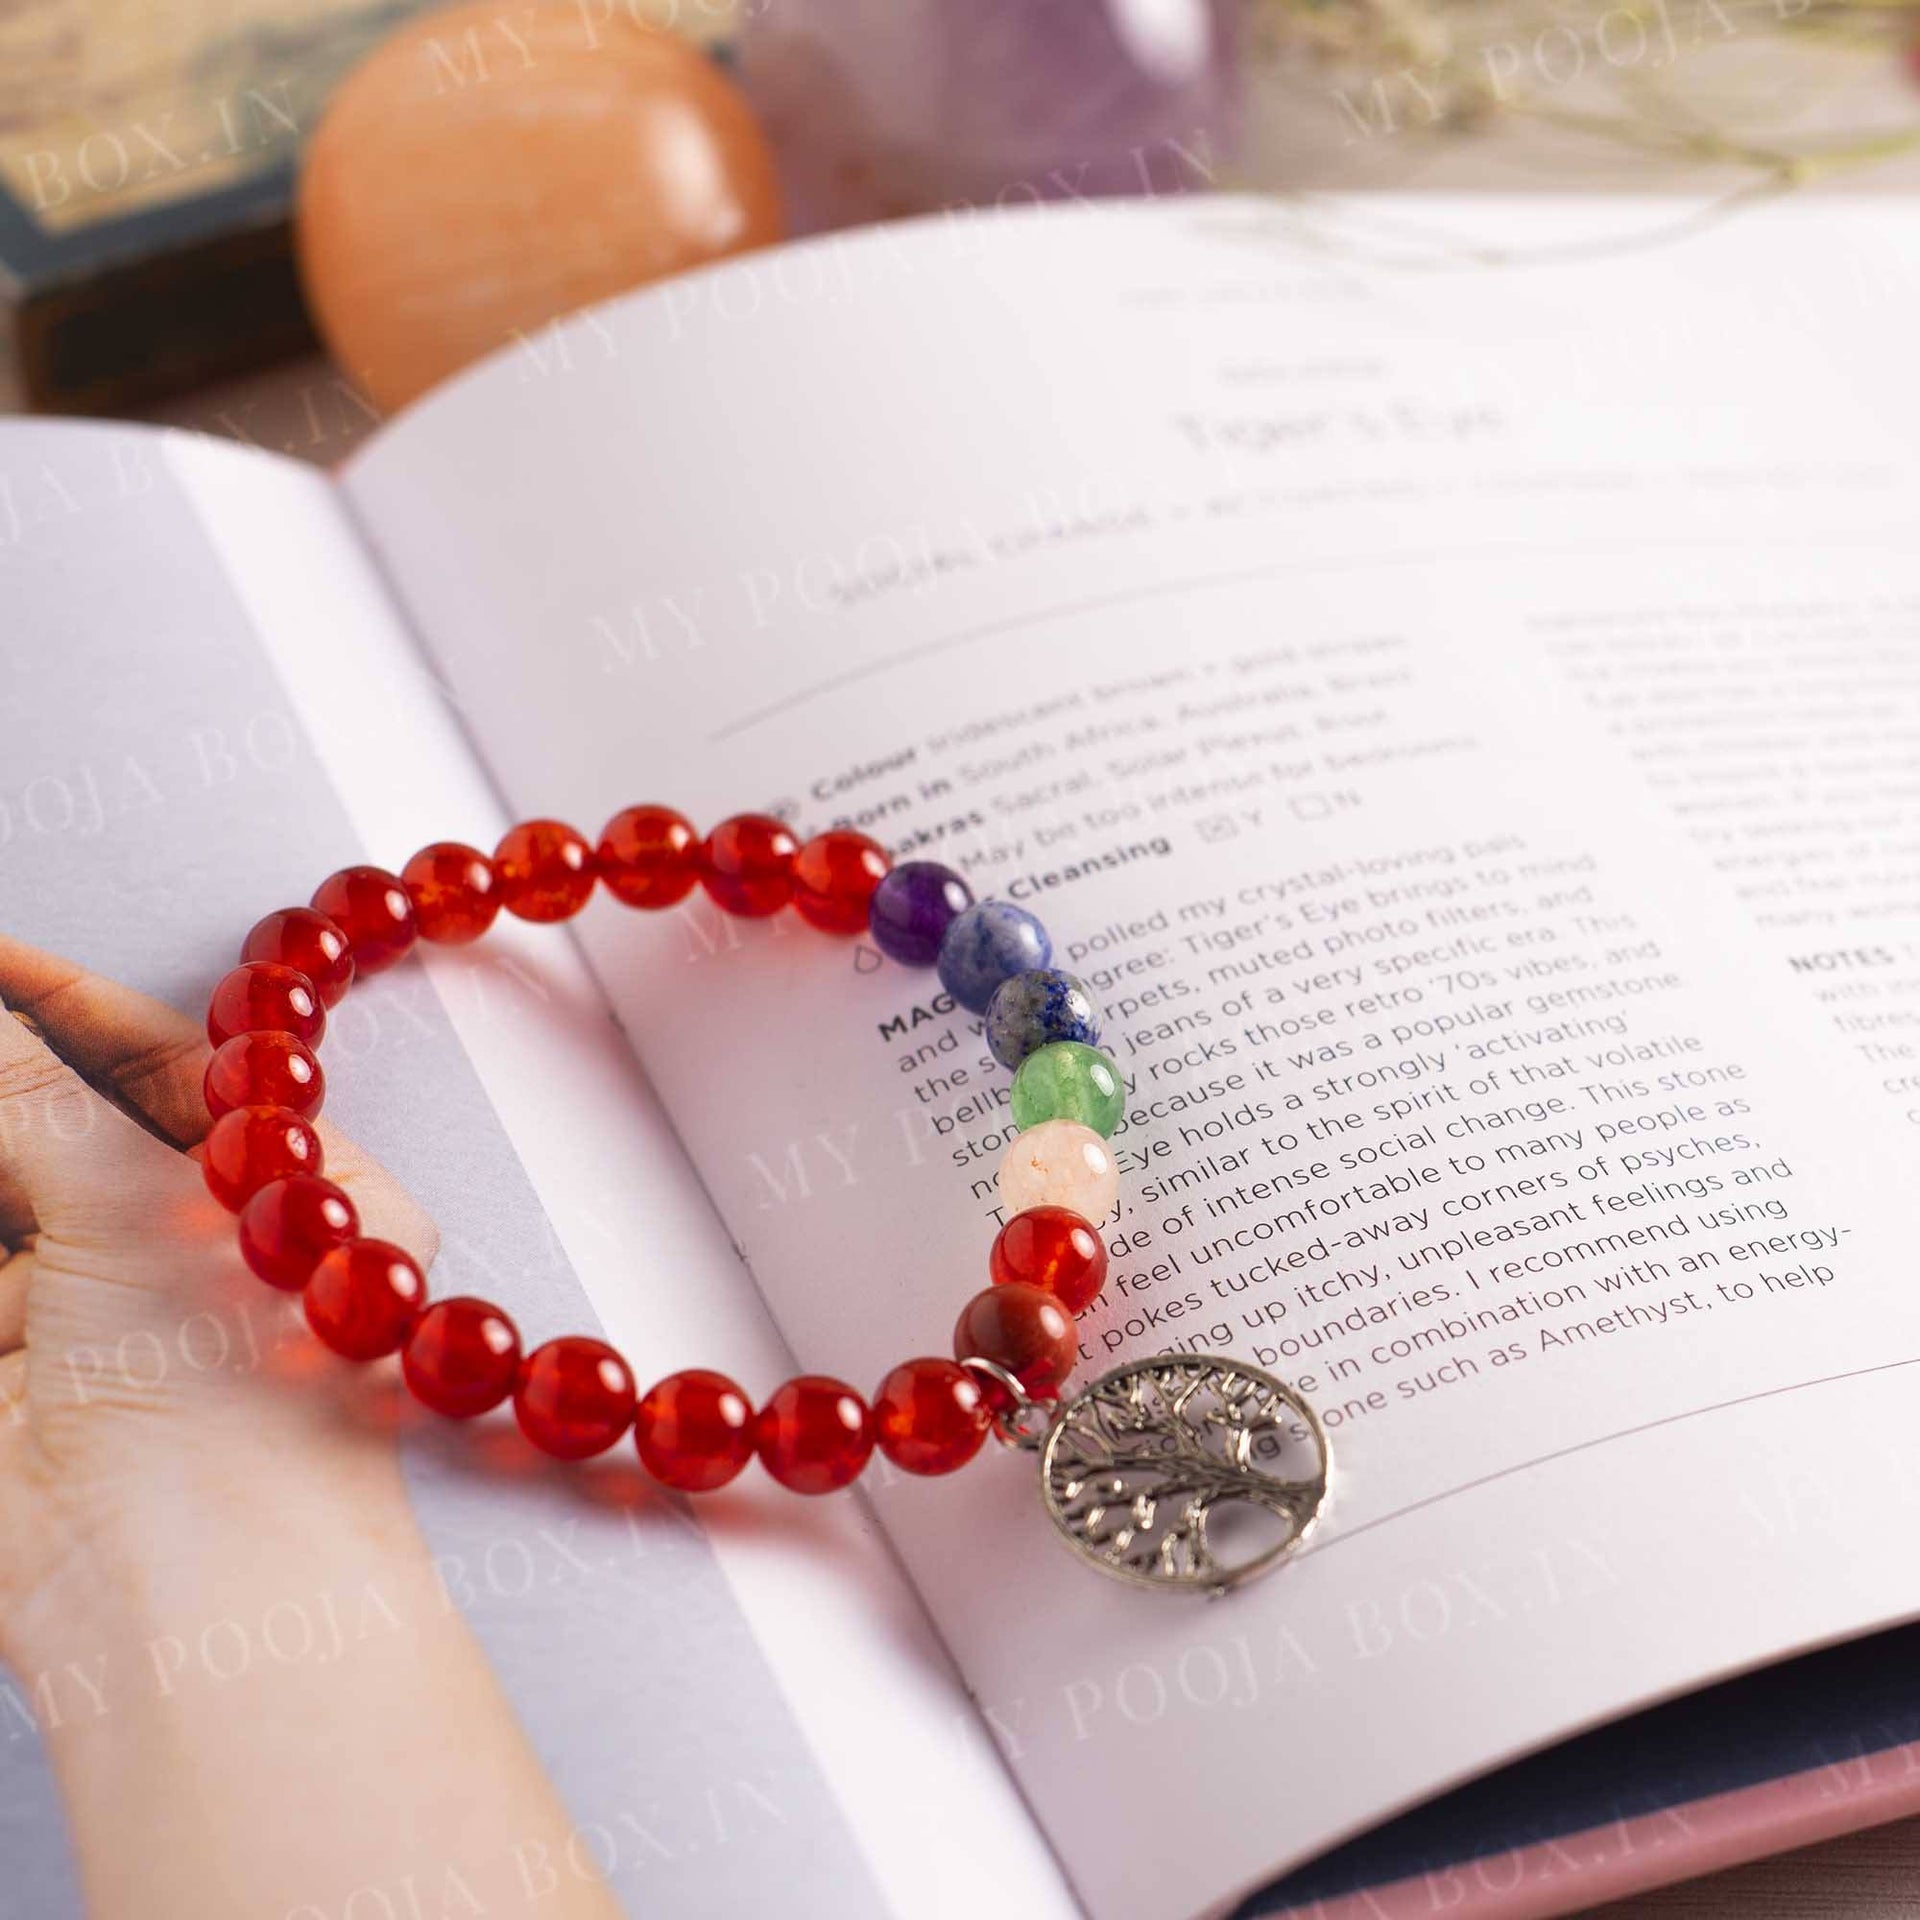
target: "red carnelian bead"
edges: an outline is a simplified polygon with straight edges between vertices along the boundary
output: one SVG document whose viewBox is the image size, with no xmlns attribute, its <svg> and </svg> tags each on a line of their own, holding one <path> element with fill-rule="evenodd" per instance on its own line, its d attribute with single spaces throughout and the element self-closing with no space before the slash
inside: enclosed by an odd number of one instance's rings
<svg viewBox="0 0 1920 1920">
<path fill-rule="evenodd" d="M 444 1416 L 459 1419 L 475 1417 L 502 1403 L 513 1390 L 521 1364 L 521 1344 L 516 1325 L 493 1304 L 472 1297 L 455 1297 L 430 1305 L 414 1325 L 401 1355 L 406 1386 L 423 1405 Z"/>
<path fill-rule="evenodd" d="M 864 933 L 868 925 L 868 908 L 874 891 L 892 865 L 884 849 L 866 835 L 850 830 L 832 830 L 814 837 L 800 848 L 793 862 L 793 904 L 805 921 L 826 932 L 849 935 Z"/>
<path fill-rule="evenodd" d="M 726 911 L 742 917 L 766 917 L 779 911 L 792 897 L 796 837 L 782 822 L 767 815 L 743 814 L 724 821 L 711 832 L 700 851 L 700 881 L 709 895 Z"/>
<path fill-rule="evenodd" d="M 634 908 L 659 909 L 679 903 L 691 890 L 699 875 L 698 834 L 690 822 L 678 812 L 660 805 L 637 805 L 615 815 L 605 827 L 596 852 L 597 869 L 606 886 L 623 903 Z"/>
<path fill-rule="evenodd" d="M 318 886 L 310 903 L 314 910 L 332 919 L 347 937 L 357 978 L 385 969 L 406 955 L 418 936 L 412 901 L 398 876 L 372 865 L 357 865 L 335 872 Z"/>
<path fill-rule="evenodd" d="M 635 1419 L 635 1442 L 642 1464 L 653 1477 L 669 1487 L 688 1492 L 713 1490 L 733 1480 L 754 1452 L 754 1412 L 742 1390 L 730 1378 L 711 1370 L 693 1369 L 673 1374 L 656 1383 L 639 1402 Z"/>
<path fill-rule="evenodd" d="M 1036 1398 L 1055 1398 L 1076 1363 L 1078 1349 L 1073 1317 L 1054 1295 L 1027 1283 L 1011 1282 L 991 1286 L 974 1296 L 963 1309 L 955 1327 L 954 1350 L 958 1360 L 976 1357 L 989 1360 L 1017 1379 L 1028 1394 Z"/>
<path fill-rule="evenodd" d="M 1065 1207 L 1050 1205 L 1028 1209 L 1006 1222 L 995 1239 L 989 1257 L 990 1275 L 995 1284 L 1024 1283 L 1050 1293 L 1073 1314 L 1081 1313 L 1099 1296 L 1107 1272 L 1107 1250 L 1098 1233 L 1082 1216 Z"/>
<path fill-rule="evenodd" d="M 423 848 L 406 863 L 400 877 L 412 904 L 419 937 L 439 944 L 463 944 L 481 937 L 492 925 L 500 906 L 496 876 L 489 860 L 480 851 L 460 843 L 442 842 Z"/>
<path fill-rule="evenodd" d="M 935 1475 L 951 1472 L 966 1464 L 978 1452 L 990 1427 L 991 1415 L 978 1379 L 953 1361 L 923 1357 L 900 1364 L 887 1375 L 873 1398 L 873 1417 L 878 1447 L 888 1460 L 912 1474 Z"/>
<path fill-rule="evenodd" d="M 572 916 L 586 904 L 595 883 L 593 849 L 575 829 L 559 821 L 540 819 L 515 825 L 500 841 L 492 857 L 502 905 L 517 917 L 534 922 L 553 922 Z"/>
<path fill-rule="evenodd" d="M 309 1048 L 292 1034 L 280 1032 L 249 1032 L 236 1035 L 215 1049 L 204 1073 L 203 1090 L 208 1111 L 215 1119 L 246 1105 L 285 1107 L 310 1120 L 319 1113 L 324 1099 L 325 1081 L 318 1062 Z"/>
<path fill-rule="evenodd" d="M 368 1361 L 399 1351 L 417 1320 L 426 1299 L 426 1284 L 417 1263 L 399 1246 L 375 1239 L 353 1239 L 324 1254 L 314 1267 L 302 1298 L 306 1317 L 316 1336 L 336 1353 L 349 1360 Z"/>
<path fill-rule="evenodd" d="M 799 1494 L 824 1494 L 849 1484 L 866 1464 L 873 1447 L 872 1418 L 864 1402 L 844 1383 L 825 1376 L 801 1376 L 782 1385 L 760 1411 L 755 1422 L 755 1445 L 764 1467 L 777 1482 Z"/>
<path fill-rule="evenodd" d="M 202 1151 L 203 1178 L 211 1194 L 226 1208 L 237 1213 L 264 1184 L 297 1173 L 319 1174 L 324 1163 L 319 1138 L 307 1121 L 290 1108 L 249 1104 L 229 1111 L 216 1120 L 206 1137 Z"/>
<path fill-rule="evenodd" d="M 325 1033 L 325 1009 L 312 983 L 294 968 L 271 962 L 247 962 L 222 977 L 210 998 L 205 1029 L 215 1048 L 243 1032 L 282 1031 L 290 1033 L 310 1047 L 317 1046 Z"/>
<path fill-rule="evenodd" d="M 521 1367 L 514 1395 L 515 1414 L 526 1437 L 541 1450 L 561 1459 L 581 1459 L 611 1448 L 633 1421 L 637 1396 L 632 1372 L 616 1350 L 596 1339 L 572 1335 L 551 1341 L 529 1354 Z"/>
<path fill-rule="evenodd" d="M 330 918 L 309 908 L 289 908 L 266 915 L 248 933 L 241 949 L 241 961 L 268 961 L 290 966 L 306 976 L 328 1008 L 338 1004 L 354 978 L 354 965 L 347 936 Z"/>
<path fill-rule="evenodd" d="M 311 1174 L 296 1173 L 265 1184 L 248 1200 L 240 1216 L 239 1243 L 243 1258 L 257 1276 L 284 1291 L 303 1289 L 323 1255 L 357 1235 L 359 1222 L 353 1203 L 337 1185 Z"/>
</svg>

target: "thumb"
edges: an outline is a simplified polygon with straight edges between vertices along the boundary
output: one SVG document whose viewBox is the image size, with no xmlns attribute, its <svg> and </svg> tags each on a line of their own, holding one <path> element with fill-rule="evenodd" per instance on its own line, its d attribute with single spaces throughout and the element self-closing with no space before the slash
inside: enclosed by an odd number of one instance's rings
<svg viewBox="0 0 1920 1920">
<path fill-rule="evenodd" d="M 0 1007 L 0 1185 L 25 1201 L 39 1227 L 81 1239 L 96 1235 L 101 1226 L 145 1205 L 156 1172 L 173 1160 L 169 1150 L 94 1091 L 41 1039 L 24 1017 Z"/>
</svg>

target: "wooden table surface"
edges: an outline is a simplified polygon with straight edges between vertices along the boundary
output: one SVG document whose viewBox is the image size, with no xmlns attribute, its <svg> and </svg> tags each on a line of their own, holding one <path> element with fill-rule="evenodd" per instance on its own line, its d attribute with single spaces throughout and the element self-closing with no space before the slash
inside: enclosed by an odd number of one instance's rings
<svg viewBox="0 0 1920 1920">
<path fill-rule="evenodd" d="M 1363 102 L 1360 123 L 1332 84 L 1310 73 L 1277 75 L 1263 86 L 1251 149 L 1232 182 L 1283 188 L 1544 192 L 1623 190 L 1652 193 L 1737 192 L 1761 178 L 1752 168 L 1695 165 L 1672 154 L 1533 120 L 1470 136 L 1434 137 L 1403 109 L 1387 128 L 1376 102 Z M 1920 1818 L 1867 1831 L 1592 1910 L 1611 1920 L 1920 1920 Z M 342 459 L 375 425 L 372 413 L 324 359 L 314 359 L 182 397 L 152 411 L 151 417 L 330 465 Z M 1837 70 L 1784 69 L 1820 124 L 1845 136 L 1861 130 L 1920 125 L 1920 92 L 1896 63 L 1880 57 Z M 1920 142 L 1872 168 L 1845 171 L 1825 185 L 1869 193 L 1920 192 Z M 1754 60 L 1786 57 L 1778 50 L 1738 48 L 1749 90 Z M 1707 0 L 1673 0 L 1675 16 L 1691 5 L 1696 28 Z M 0 366 L 0 412 L 10 399 L 5 369 Z M 1739 16 L 1736 0 L 1713 0 Z M 1721 76 L 1704 75 L 1709 95 Z"/>
</svg>

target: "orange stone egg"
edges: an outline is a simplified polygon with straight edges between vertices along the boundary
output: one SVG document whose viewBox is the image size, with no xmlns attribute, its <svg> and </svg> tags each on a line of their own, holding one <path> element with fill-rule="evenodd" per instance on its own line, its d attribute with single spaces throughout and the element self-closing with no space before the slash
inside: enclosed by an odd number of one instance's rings
<svg viewBox="0 0 1920 1920">
<path fill-rule="evenodd" d="M 297 195 L 296 244 L 309 307 L 332 355 L 378 406 L 391 411 L 492 349 L 535 335 L 553 319 L 629 287 L 779 239 L 782 228 L 773 157 L 745 99 L 705 55 L 668 32 L 635 23 L 619 0 L 558 0 L 504 10 L 489 0 L 425 14 L 384 41 L 337 89 L 307 148 Z"/>
</svg>

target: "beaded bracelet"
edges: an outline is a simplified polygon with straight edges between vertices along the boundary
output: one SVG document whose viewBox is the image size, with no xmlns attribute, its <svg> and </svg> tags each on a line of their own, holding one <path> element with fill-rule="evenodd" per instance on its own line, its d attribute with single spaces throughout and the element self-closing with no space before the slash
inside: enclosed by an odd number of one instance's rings
<svg viewBox="0 0 1920 1920">
<path fill-rule="evenodd" d="M 595 846 L 566 824 L 538 819 L 512 827 L 490 857 L 452 841 L 427 846 L 396 873 L 354 865 L 323 880 L 309 905 L 272 912 L 256 924 L 209 1000 L 205 1184 L 238 1219 L 241 1255 L 262 1281 L 301 1296 L 308 1325 L 333 1352 L 358 1363 L 398 1354 L 407 1389 L 435 1413 L 468 1420 L 508 1402 L 531 1444 L 567 1461 L 603 1454 L 631 1430 L 642 1466 L 661 1484 L 687 1494 L 726 1486 L 754 1455 L 780 1485 L 809 1495 L 852 1483 L 875 1450 L 910 1475 L 945 1475 L 976 1457 L 988 1436 L 1040 1452 L 1043 1501 L 1059 1532 L 1092 1564 L 1136 1584 L 1220 1592 L 1302 1544 L 1325 1500 L 1330 1450 L 1312 1409 L 1284 1383 L 1242 1364 L 1177 1353 L 1121 1367 L 1064 1405 L 1058 1399 L 1079 1354 L 1074 1317 L 1099 1297 L 1109 1257 L 1099 1229 L 1118 1208 L 1118 1171 L 1108 1137 L 1124 1122 L 1126 1091 L 1083 983 L 1052 966 L 1052 941 L 1035 916 L 1004 901 L 977 902 L 958 872 L 929 860 L 894 866 L 876 841 L 844 829 L 800 842 L 772 816 L 736 815 L 703 839 L 677 811 L 645 804 L 616 814 Z M 1000 1226 L 989 1255 L 990 1284 L 965 1304 L 954 1329 L 953 1357 L 910 1358 L 887 1374 L 869 1403 L 841 1380 L 809 1374 L 785 1382 L 755 1411 L 739 1385 L 711 1369 L 677 1371 L 641 1393 L 623 1356 L 599 1338 L 563 1335 L 524 1353 L 518 1328 L 497 1305 L 467 1296 L 429 1303 L 423 1272 L 401 1247 L 362 1236 L 351 1197 L 325 1177 L 315 1119 L 326 1087 L 316 1053 L 328 1016 L 354 981 L 394 965 L 420 941 L 461 945 L 484 935 L 501 909 L 530 922 L 562 922 L 585 907 L 598 883 L 629 908 L 671 908 L 700 886 L 727 913 L 761 919 L 789 907 L 823 933 L 865 937 L 896 963 L 934 967 L 952 1004 L 980 1016 L 990 1053 L 1014 1072 L 1010 1111 L 1019 1130 L 997 1172 Z M 1218 1508 L 1266 1516 L 1252 1550 L 1227 1559 L 1211 1534 Z"/>
</svg>

